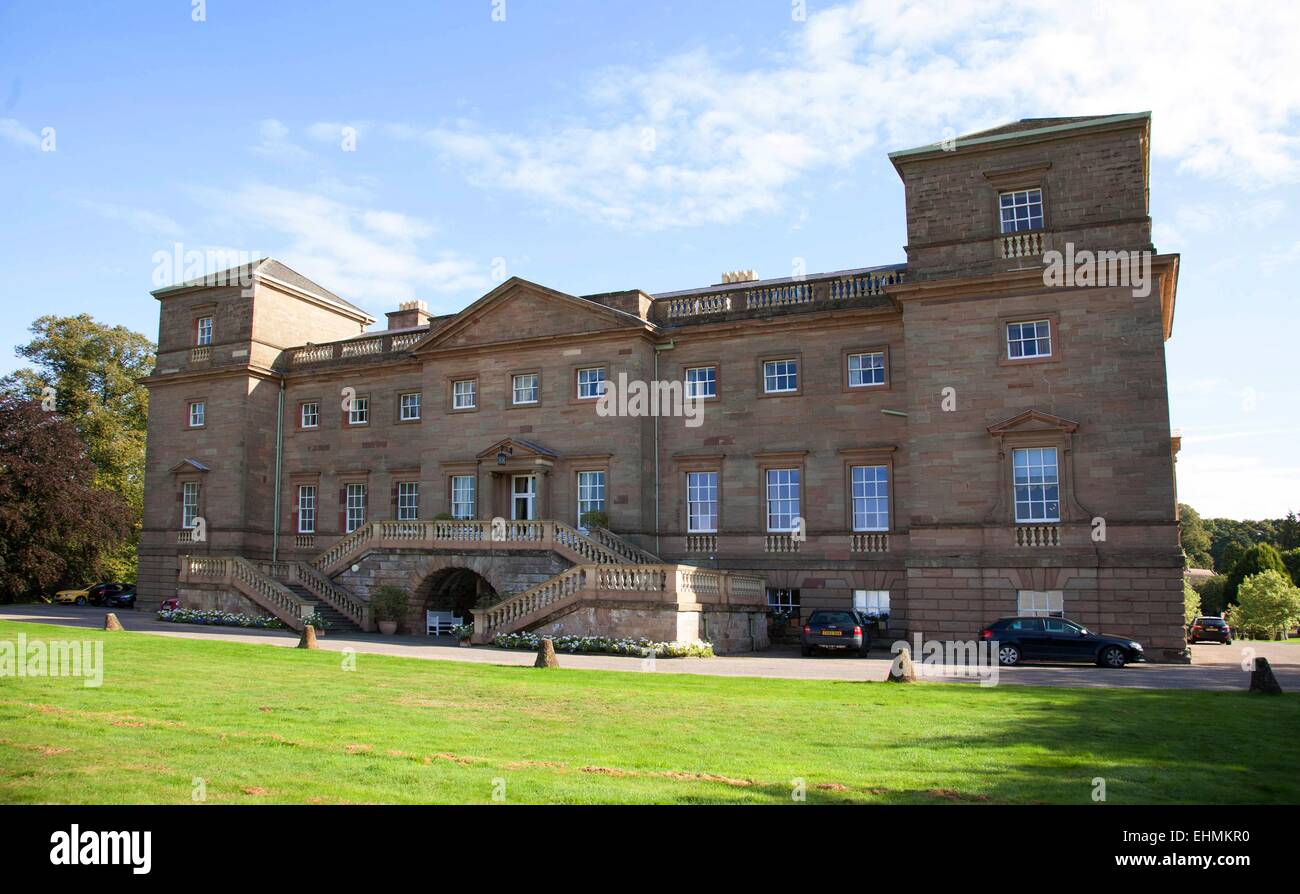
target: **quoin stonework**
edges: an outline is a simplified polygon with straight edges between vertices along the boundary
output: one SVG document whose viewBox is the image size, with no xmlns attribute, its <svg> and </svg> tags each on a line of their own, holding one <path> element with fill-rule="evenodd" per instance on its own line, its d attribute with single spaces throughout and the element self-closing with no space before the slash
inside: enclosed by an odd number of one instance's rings
<svg viewBox="0 0 1300 894">
<path fill-rule="evenodd" d="M 906 189 L 907 261 L 776 280 L 735 273 L 716 285 L 657 295 L 634 289 L 582 296 L 512 277 L 455 315 L 432 316 L 421 301 L 403 303 L 378 331 L 368 313 L 271 258 L 253 262 L 232 278 L 162 287 L 158 366 L 151 378 L 146 503 L 139 594 L 144 607 L 176 594 L 183 605 L 275 614 L 294 627 L 315 610 L 345 626 L 374 627 L 369 595 L 379 584 L 397 583 L 413 595 L 402 629 L 423 634 L 429 611 L 472 620 L 479 642 L 512 630 L 709 639 L 728 651 L 766 646 L 768 612 L 855 606 L 885 616 L 889 636 L 966 640 L 999 615 L 1060 612 L 1090 627 L 1141 639 L 1154 659 L 1182 655 L 1182 576 L 1164 350 L 1172 327 L 1179 257 L 1154 252 L 1149 211 L 1150 115 L 1140 114 L 1028 120 L 889 156 Z M 1148 264 L 1150 283 L 1051 280 L 1043 274 L 1052 253 L 1126 252 Z M 597 411 L 606 383 L 674 383 L 700 413 L 629 411 L 626 392 Z M 846 202 L 846 227 L 859 209 Z"/>
</svg>

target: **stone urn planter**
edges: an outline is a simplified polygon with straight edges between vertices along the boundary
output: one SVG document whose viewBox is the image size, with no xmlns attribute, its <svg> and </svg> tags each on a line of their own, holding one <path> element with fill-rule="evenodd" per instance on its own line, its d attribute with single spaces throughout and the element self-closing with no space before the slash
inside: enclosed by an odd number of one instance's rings
<svg viewBox="0 0 1300 894">
<path fill-rule="evenodd" d="M 390 636 L 396 633 L 398 625 L 396 621 L 383 620 L 377 622 L 379 632 L 383 635 Z"/>
</svg>

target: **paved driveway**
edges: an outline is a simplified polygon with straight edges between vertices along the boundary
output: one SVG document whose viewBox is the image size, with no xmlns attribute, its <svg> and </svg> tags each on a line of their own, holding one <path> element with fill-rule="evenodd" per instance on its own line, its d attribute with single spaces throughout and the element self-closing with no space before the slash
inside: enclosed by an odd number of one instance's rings
<svg viewBox="0 0 1300 894">
<path fill-rule="evenodd" d="M 1247 688 L 1249 675 L 1240 666 L 1245 648 L 1253 648 L 1259 656 L 1269 658 L 1285 691 L 1300 692 L 1300 641 L 1289 643 L 1198 644 L 1192 647 L 1193 665 L 1140 664 L 1117 671 L 1086 665 L 1031 665 L 1000 669 L 999 683 L 1075 687 L 1233 690 Z M 709 659 L 660 659 L 653 662 L 618 656 L 560 654 L 560 662 L 564 667 L 620 671 L 862 681 L 885 679 L 892 660 L 888 651 L 876 651 L 871 658 L 836 656 L 802 658 L 796 649 L 779 647 L 765 652 L 730 655 Z M 521 666 L 532 665 L 534 654 L 482 646 L 460 648 L 451 637 L 398 636 L 359 633 L 325 636 L 318 641 L 323 649 L 437 660 L 450 660 Z M 297 645 L 298 636 L 290 632 L 185 625 L 158 621 L 151 613 L 117 610 L 119 619 L 128 630 L 182 638 L 199 638 L 290 647 Z M 101 629 L 106 610 L 102 608 L 46 605 L 0 606 L 0 619 Z"/>
</svg>

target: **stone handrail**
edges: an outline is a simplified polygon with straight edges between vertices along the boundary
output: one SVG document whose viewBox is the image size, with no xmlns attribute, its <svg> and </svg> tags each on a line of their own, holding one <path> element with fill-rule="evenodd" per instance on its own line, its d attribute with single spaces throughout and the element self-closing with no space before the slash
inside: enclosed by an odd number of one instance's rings
<svg viewBox="0 0 1300 894">
<path fill-rule="evenodd" d="M 311 564 L 327 576 L 336 573 L 361 556 L 376 549 L 387 548 L 467 548 L 471 549 L 520 548 L 556 551 L 575 564 L 620 564 L 628 562 L 628 558 L 564 523 L 550 520 L 508 521 L 478 520 L 397 521 L 385 520 L 371 522 L 344 537 L 313 560 Z"/>
<path fill-rule="evenodd" d="M 287 579 L 297 582 L 315 596 L 347 617 L 364 630 L 368 631 L 373 629 L 370 605 L 337 585 L 313 566 L 307 563 L 293 563 L 288 572 Z"/>
<path fill-rule="evenodd" d="M 180 581 L 222 584 L 231 586 L 276 617 L 291 629 L 300 631 L 303 627 L 304 610 L 308 605 L 285 586 L 267 575 L 246 559 L 236 556 L 216 557 L 194 556 L 180 556 Z"/>
<path fill-rule="evenodd" d="M 1024 524 L 1015 526 L 1015 540 L 1017 546 L 1026 547 L 1054 547 L 1060 545 L 1060 530 L 1058 524 Z"/>
<path fill-rule="evenodd" d="M 593 526 L 587 530 L 587 536 L 599 544 L 619 554 L 623 559 L 640 564 L 663 564 L 661 558 L 639 547 L 613 532 L 607 529 Z"/>
<path fill-rule="evenodd" d="M 374 357 L 391 354 L 400 354 L 407 351 L 426 335 L 425 330 L 394 335 L 377 332 L 371 336 L 321 344 L 311 344 L 287 350 L 288 364 L 295 367 L 361 357 Z"/>
<path fill-rule="evenodd" d="M 821 304 L 832 306 L 851 300 L 884 295 L 888 286 L 902 283 L 906 276 L 906 270 L 899 266 L 838 275 L 724 290 L 663 298 L 656 301 L 656 319 L 670 322 L 708 316 L 722 315 L 741 310 L 760 311 L 791 306 Z"/>
<path fill-rule="evenodd" d="M 592 567 L 579 564 L 489 608 L 476 611 L 474 641 L 481 643 L 490 642 L 497 634 L 515 631 L 528 619 L 544 611 L 548 613 L 578 599 L 588 588 Z"/>
</svg>

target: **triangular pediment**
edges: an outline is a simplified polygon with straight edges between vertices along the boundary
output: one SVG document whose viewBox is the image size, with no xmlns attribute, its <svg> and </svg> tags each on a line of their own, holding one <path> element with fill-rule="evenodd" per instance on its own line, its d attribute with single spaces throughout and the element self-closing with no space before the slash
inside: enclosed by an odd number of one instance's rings
<svg viewBox="0 0 1300 894">
<path fill-rule="evenodd" d="M 212 469 L 204 464 L 194 459 L 186 458 L 169 470 L 170 473 L 187 472 L 208 472 Z"/>
<path fill-rule="evenodd" d="M 649 323 L 632 315 L 589 300 L 566 294 L 513 276 L 451 319 L 411 349 L 416 354 L 432 350 L 460 348 L 539 338 L 557 337 L 615 330 L 632 330 L 649 327 Z"/>
<path fill-rule="evenodd" d="M 1072 433 L 1077 430 L 1079 423 L 1035 409 L 1030 409 L 992 426 L 987 429 L 990 434 L 996 436 L 1012 433 L 1050 431 Z"/>
<path fill-rule="evenodd" d="M 513 458 L 517 458 L 534 456 L 552 459 L 558 456 L 555 452 L 536 442 L 520 438 L 509 437 L 501 440 L 476 455 L 477 459 L 491 458 L 503 451 Z"/>
</svg>

